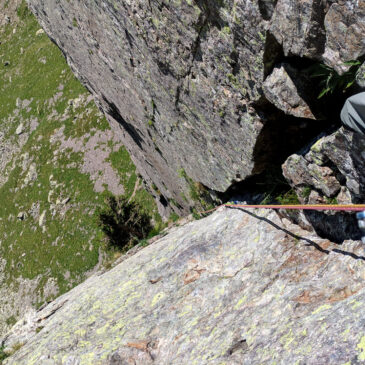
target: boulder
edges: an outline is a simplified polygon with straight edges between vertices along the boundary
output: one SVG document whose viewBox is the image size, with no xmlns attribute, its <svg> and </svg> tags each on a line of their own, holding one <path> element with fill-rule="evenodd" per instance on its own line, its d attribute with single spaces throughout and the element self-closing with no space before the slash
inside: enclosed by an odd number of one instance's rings
<svg viewBox="0 0 365 365">
<path fill-rule="evenodd" d="M 302 230 L 271 211 L 223 208 L 207 218 L 174 229 L 166 236 L 131 256 L 122 259 L 121 263 L 106 273 L 93 276 L 80 285 L 37 312 L 31 311 L 5 336 L 2 343 L 6 351 L 11 351 L 20 343 L 24 345 L 5 361 L 6 365 L 55 364 L 59 363 L 105 365 L 128 363 L 139 365 L 154 364 L 230 364 L 234 365 L 268 363 L 293 364 L 303 362 L 320 365 L 352 363 L 361 363 L 365 358 L 363 323 L 365 308 L 363 245 L 359 242 L 347 241 L 340 246 Z"/>
<path fill-rule="evenodd" d="M 352 1 L 348 0 L 346 1 L 336 2 L 331 5 L 325 18 L 326 36 L 326 40 L 325 51 L 323 55 L 323 61 L 340 73 L 347 70 L 348 66 L 345 65 L 344 62 L 358 59 L 365 55 L 365 45 L 364 40 L 365 24 L 364 20 L 365 16 L 365 1 Z"/>
<path fill-rule="evenodd" d="M 283 64 L 274 68 L 273 72 L 268 76 L 263 84 L 263 90 L 267 99 L 279 109 L 290 115 L 301 118 L 316 119 L 312 112 L 310 107 L 306 101 L 299 95 L 305 92 L 305 86 L 308 85 L 308 81 L 303 79 L 300 75 L 300 73 L 288 64 Z"/>
<path fill-rule="evenodd" d="M 325 14 L 324 9 L 324 1 L 320 0 L 278 0 L 270 25 L 270 31 L 282 46 L 285 56 L 291 56 L 296 55 L 302 57 L 306 57 L 315 59 L 319 59 L 323 52 L 326 38 L 325 28 L 323 23 Z"/>
<path fill-rule="evenodd" d="M 19 135 L 23 133 L 24 131 L 24 124 L 22 123 L 20 124 L 19 124 L 15 132 L 18 136 Z"/>
<path fill-rule="evenodd" d="M 329 198 L 336 197 L 339 192 L 340 186 L 349 191 L 351 199 L 343 203 L 362 203 L 365 198 L 365 139 L 361 134 L 347 130 L 342 127 L 339 130 L 326 137 L 323 137 L 313 144 L 306 154 L 290 156 L 283 166 L 284 174 L 294 187 L 309 185 L 316 189 L 320 194 Z M 301 179 L 296 176 L 296 167 L 299 167 L 302 172 Z"/>
<path fill-rule="evenodd" d="M 285 177 L 296 192 L 301 203 L 306 204 L 363 204 L 365 200 L 365 138 L 360 134 L 342 128 L 328 136 L 323 137 L 311 146 L 310 150 L 290 156 L 283 165 L 283 173 Z M 334 240 L 339 241 L 343 240 L 346 236 L 350 236 L 354 239 L 360 239 L 360 233 L 357 228 L 356 220 L 354 214 L 342 213 L 326 213 L 306 212 L 305 215 L 309 221 L 319 234 L 327 236 Z"/>
<path fill-rule="evenodd" d="M 68 2 L 33 0 L 28 3 L 45 30 L 64 52 L 71 67 L 96 98 L 100 108 L 104 111 L 130 153 L 139 171 L 145 179 L 148 185 L 157 187 L 150 191 L 165 205 L 173 200 L 175 209 L 187 212 L 192 205 L 199 205 L 199 201 L 194 201 L 191 194 L 192 184 L 198 183 L 209 191 L 223 192 L 234 182 L 252 174 L 255 168 L 254 151 L 257 138 L 263 126 L 261 119 L 250 104 L 262 96 L 263 66 L 262 58 L 265 41 L 265 22 L 256 1 L 229 3 L 205 1 L 175 3 L 165 2 L 152 2 L 149 7 L 142 0 L 131 2 L 124 1 L 109 5 L 100 1 Z"/>
</svg>

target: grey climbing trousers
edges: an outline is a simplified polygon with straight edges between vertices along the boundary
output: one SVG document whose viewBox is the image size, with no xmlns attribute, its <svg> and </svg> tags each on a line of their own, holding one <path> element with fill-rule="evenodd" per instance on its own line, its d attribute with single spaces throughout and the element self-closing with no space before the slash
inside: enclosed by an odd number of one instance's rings
<svg viewBox="0 0 365 365">
<path fill-rule="evenodd" d="M 341 114 L 341 119 L 344 125 L 352 130 L 365 135 L 365 92 L 362 92 L 349 97 L 346 101 L 342 109 Z"/>
</svg>

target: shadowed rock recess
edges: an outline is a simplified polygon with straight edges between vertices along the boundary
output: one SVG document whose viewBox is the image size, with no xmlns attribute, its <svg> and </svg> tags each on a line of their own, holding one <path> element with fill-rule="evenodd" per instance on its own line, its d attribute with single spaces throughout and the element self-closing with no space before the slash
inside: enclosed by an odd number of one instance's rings
<svg viewBox="0 0 365 365">
<path fill-rule="evenodd" d="M 262 210 L 250 212 L 229 208 L 222 208 L 204 220 L 192 222 L 171 232 L 166 236 L 128 258 L 107 273 L 90 278 L 40 311 L 31 313 L 22 321 L 15 325 L 4 341 L 5 350 L 10 350 L 20 343 L 24 345 L 5 361 L 5 365 L 108 364 L 133 364 L 137 365 L 160 364 L 228 364 L 232 365 L 253 364 L 360 364 L 365 360 L 364 308 L 365 300 L 364 278 L 365 270 L 362 243 L 347 240 L 341 247 L 302 230 L 285 219 L 281 221 L 275 213 Z"/>
<path fill-rule="evenodd" d="M 29 0 L 29 5 L 48 34 L 63 51 L 74 72 L 92 93 L 110 121 L 115 126 L 141 174 L 151 187 L 151 191 L 160 203 L 160 212 L 166 215 L 171 208 L 180 213 L 185 213 L 194 206 L 205 206 L 232 185 L 260 172 L 273 163 L 278 164 L 326 127 L 326 123 L 314 111 L 315 107 L 312 102 L 315 88 L 308 86 L 303 89 L 302 68 L 296 69 L 299 57 L 307 65 L 322 61 L 341 72 L 346 68 L 342 62 L 360 58 L 364 55 L 364 1 L 345 1 L 340 4 L 320 0 L 300 1 L 285 0 L 215 1 L 205 0 L 183 1 L 90 1 Z M 198 194 L 191 193 L 195 185 L 200 187 Z M 264 79 L 273 73 L 263 87 Z"/>
</svg>

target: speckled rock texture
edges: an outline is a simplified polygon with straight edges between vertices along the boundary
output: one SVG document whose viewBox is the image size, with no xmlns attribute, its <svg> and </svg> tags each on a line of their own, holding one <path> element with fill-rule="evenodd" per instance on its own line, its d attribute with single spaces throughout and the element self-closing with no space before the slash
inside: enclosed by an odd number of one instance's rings
<svg viewBox="0 0 365 365">
<path fill-rule="evenodd" d="M 189 179 L 217 191 L 225 191 L 233 181 L 241 179 L 251 174 L 255 167 L 253 156 L 256 140 L 263 126 L 255 111 L 247 105 L 261 97 L 260 85 L 263 78 L 263 57 L 265 38 L 264 23 L 256 1 L 240 2 L 226 4 L 214 1 L 150 1 L 147 6 L 145 1 L 36 1 L 28 2 L 46 31 L 64 51 L 71 66 L 96 97 L 106 114 L 121 125 L 121 138 L 131 153 L 139 170 L 149 183 L 154 183 L 165 200 L 174 200 L 176 209 L 193 204 L 189 193 Z M 190 179 L 182 178 L 180 172 L 183 168 Z"/>
<path fill-rule="evenodd" d="M 363 32 L 363 1 L 346 0 L 338 4 L 331 1 L 313 0 L 300 1 L 288 0 L 240 0 L 236 1 L 186 0 L 140 1 L 84 1 L 28 0 L 31 8 L 48 34 L 63 51 L 75 73 L 93 94 L 111 122 L 117 122 L 120 136 L 133 158 L 140 172 L 151 187 L 151 191 L 160 202 L 161 214 L 168 205 L 178 212 L 186 212 L 193 206 L 204 205 L 202 200 L 216 200 L 216 193 L 224 192 L 233 184 L 262 171 L 274 160 L 284 158 L 309 140 L 295 117 L 313 118 L 308 110 L 288 114 L 287 107 L 280 113 L 263 92 L 263 81 L 281 61 L 295 62 L 291 57 L 304 57 L 312 62 L 323 61 L 342 72 L 343 62 L 361 57 L 364 53 Z M 191 193 L 192 183 L 205 188 L 204 199 Z M 304 98 L 293 89 L 293 99 Z M 281 83 L 289 81 L 284 72 Z M 313 134 L 316 127 L 312 124 L 309 128 Z"/>
<path fill-rule="evenodd" d="M 365 359 L 365 333 L 364 329 L 365 279 L 364 250 L 360 242 L 348 241 L 338 245 L 311 235 L 271 211 L 257 210 L 246 211 L 230 208 L 220 208 L 218 212 L 202 220 L 192 222 L 175 230 L 146 248 L 139 251 L 105 274 L 93 277 L 38 312 L 31 313 L 16 325 L 3 341 L 6 349 L 23 346 L 4 362 L 8 365 L 57 364 L 79 365 L 90 364 L 231 364 L 327 364 L 362 363 Z"/>
<path fill-rule="evenodd" d="M 326 36 L 326 43 L 323 58 L 327 64 L 334 68 L 340 73 L 347 68 L 342 62 L 345 61 L 355 60 L 365 55 L 365 44 L 364 40 L 365 24 L 365 2 L 360 0 L 353 0 L 349 1 L 336 1 L 331 5 L 325 18 L 325 27 L 327 31 Z"/>
<path fill-rule="evenodd" d="M 325 204 L 329 203 L 336 204 L 362 204 L 365 199 L 365 138 L 361 134 L 342 128 L 330 135 L 321 138 L 307 151 L 290 156 L 283 166 L 283 174 L 296 191 L 302 204 Z M 327 214 L 312 212 L 304 213 L 320 234 L 326 234 L 335 240 L 340 240 L 350 236 L 357 239 L 359 235 L 353 215 L 341 213 Z"/>
<path fill-rule="evenodd" d="M 264 93 L 267 99 L 279 109 L 290 115 L 300 118 L 316 119 L 308 104 L 300 95 L 305 95 L 309 82 L 301 77 L 299 72 L 288 64 L 282 64 L 277 66 L 273 71 L 265 80 L 263 87 Z"/>
<path fill-rule="evenodd" d="M 359 68 L 356 74 L 356 82 L 360 88 L 365 88 L 365 61 Z"/>
</svg>

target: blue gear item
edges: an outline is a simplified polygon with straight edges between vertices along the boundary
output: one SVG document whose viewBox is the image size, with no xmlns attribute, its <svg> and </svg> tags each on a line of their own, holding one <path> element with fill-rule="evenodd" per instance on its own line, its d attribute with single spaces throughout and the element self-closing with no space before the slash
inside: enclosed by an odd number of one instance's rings
<svg viewBox="0 0 365 365">
<path fill-rule="evenodd" d="M 358 226 L 360 229 L 362 233 L 362 237 L 361 239 L 364 244 L 365 244 L 365 211 L 364 211 L 357 213 L 356 216 L 358 220 Z"/>
</svg>

